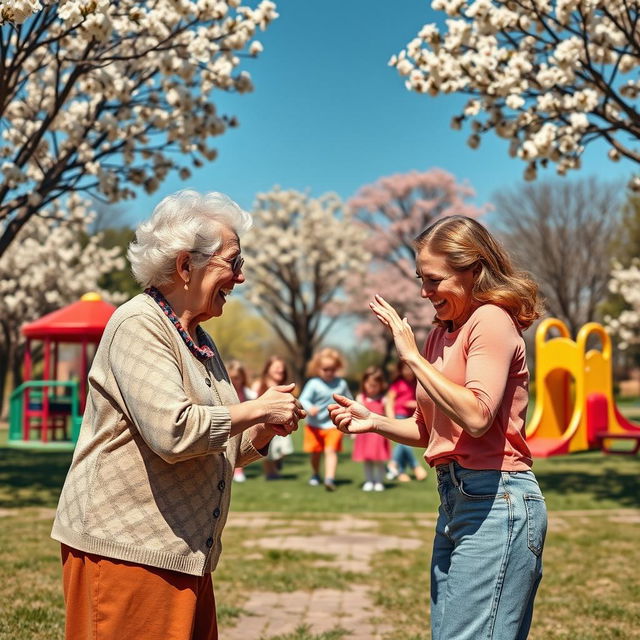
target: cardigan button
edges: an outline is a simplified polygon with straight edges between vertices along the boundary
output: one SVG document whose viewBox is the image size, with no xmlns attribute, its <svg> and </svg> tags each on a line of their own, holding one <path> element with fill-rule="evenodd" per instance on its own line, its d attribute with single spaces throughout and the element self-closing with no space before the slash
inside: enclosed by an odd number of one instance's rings
<svg viewBox="0 0 640 640">
<path fill-rule="evenodd" d="M 213 512 L 213 516 L 214 518 L 218 518 L 220 515 L 221 511 L 219 507 L 216 507 Z"/>
<path fill-rule="evenodd" d="M 205 382 L 207 385 L 207 386 L 211 387 L 212 384 L 210 379 L 209 378 L 205 378 Z"/>
<path fill-rule="evenodd" d="M 213 545 L 213 538 L 211 537 L 209 537 L 206 542 L 206 546 L 209 548 L 211 548 Z"/>
<path fill-rule="evenodd" d="M 226 484 L 224 480 L 220 480 L 217 486 L 220 491 L 223 491 L 225 488 Z"/>
</svg>

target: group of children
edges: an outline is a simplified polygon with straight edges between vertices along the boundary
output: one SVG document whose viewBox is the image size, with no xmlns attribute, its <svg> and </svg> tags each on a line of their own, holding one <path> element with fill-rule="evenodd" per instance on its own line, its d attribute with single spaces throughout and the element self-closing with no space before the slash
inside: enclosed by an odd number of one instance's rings
<svg viewBox="0 0 640 640">
<path fill-rule="evenodd" d="M 312 471 L 309 486 L 324 486 L 327 491 L 334 491 L 338 457 L 342 447 L 343 434 L 334 426 L 329 417 L 328 406 L 334 402 L 333 393 L 353 398 L 344 376 L 345 363 L 342 355 L 335 349 L 323 348 L 314 355 L 308 366 L 309 378 L 298 397 L 307 414 L 304 430 L 303 451 L 309 453 Z M 389 480 L 409 481 L 412 472 L 416 480 L 423 480 L 427 473 L 417 460 L 412 447 L 396 444 L 392 454 L 389 440 L 376 433 L 363 433 L 354 436 L 352 455 L 354 461 L 362 462 L 364 467 L 363 491 L 383 491 L 385 477 Z M 394 380 L 388 388 L 383 370 L 373 365 L 364 371 L 356 399 L 373 412 L 399 418 L 411 416 L 416 408 L 415 394 L 416 380 L 412 370 L 400 362 Z M 228 364 L 229 375 L 241 401 L 253 399 L 272 386 L 286 383 L 289 379 L 286 364 L 282 358 L 275 356 L 268 360 L 259 379 L 249 389 L 245 370 L 237 360 Z M 264 465 L 265 478 L 270 480 L 279 478 L 284 456 L 294 452 L 291 437 L 276 436 L 271 443 Z M 234 480 L 241 482 L 245 480 L 243 469 L 235 469 Z M 321 463 L 324 455 L 323 478 L 321 474 Z"/>
</svg>

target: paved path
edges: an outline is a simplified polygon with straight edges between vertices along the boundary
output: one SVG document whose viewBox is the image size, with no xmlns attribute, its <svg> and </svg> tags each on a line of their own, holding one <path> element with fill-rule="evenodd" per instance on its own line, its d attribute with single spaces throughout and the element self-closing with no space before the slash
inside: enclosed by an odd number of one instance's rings
<svg viewBox="0 0 640 640">
<path fill-rule="evenodd" d="M 353 584 L 348 590 L 322 589 L 284 593 L 258 591 L 251 593 L 241 608 L 248 613 L 240 617 L 233 629 L 222 630 L 221 637 L 225 640 L 255 640 L 291 633 L 305 624 L 311 634 L 320 634 L 337 628 L 345 630 L 345 638 L 352 640 L 380 640 L 392 628 L 382 620 L 373 603 L 367 585 Z M 270 537 L 251 541 L 251 545 L 266 548 L 308 551 L 312 549 L 334 557 L 330 560 L 322 560 L 317 566 L 334 566 L 342 571 L 369 573 L 371 558 L 377 552 L 400 547 L 407 549 L 416 548 L 421 544 L 420 540 L 376 533 L 377 521 L 343 515 L 317 524 L 317 533 L 305 536 L 296 534 L 296 521 L 277 531 L 270 530 Z M 269 522 L 268 514 L 230 514 L 227 527 L 245 527 L 257 532 Z M 283 514 L 273 514 L 280 522 Z"/>
<path fill-rule="evenodd" d="M 348 590 L 326 589 L 288 593 L 257 591 L 250 593 L 241 607 L 245 612 L 232 628 L 222 628 L 221 635 L 222 640 L 268 640 L 276 636 L 294 633 L 298 628 L 306 626 L 310 635 L 317 635 L 339 628 L 345 631 L 344 640 L 384 640 L 385 634 L 393 630 L 376 609 L 367 585 L 353 584 Z M 227 524 L 230 533 L 234 527 L 247 528 L 256 533 L 269 525 L 269 537 L 252 538 L 249 544 L 269 549 L 317 550 L 334 558 L 318 562 L 316 566 L 334 566 L 339 570 L 366 574 L 371 570 L 370 563 L 375 552 L 396 548 L 415 549 L 422 543 L 419 538 L 379 534 L 378 523 L 388 514 L 376 514 L 371 516 L 331 515 L 327 520 L 313 522 L 314 531 L 313 535 L 300 535 L 300 528 L 308 528 L 308 522 L 280 513 L 232 513 Z M 612 510 L 583 510 L 551 512 L 549 516 L 550 529 L 559 531 L 578 524 L 588 527 L 592 517 L 603 517 L 614 522 L 640 522 L 640 510 L 630 509 Z M 429 517 L 419 517 L 417 536 L 433 528 L 435 521 Z M 394 514 L 393 518 L 403 518 L 402 514 Z"/>
</svg>

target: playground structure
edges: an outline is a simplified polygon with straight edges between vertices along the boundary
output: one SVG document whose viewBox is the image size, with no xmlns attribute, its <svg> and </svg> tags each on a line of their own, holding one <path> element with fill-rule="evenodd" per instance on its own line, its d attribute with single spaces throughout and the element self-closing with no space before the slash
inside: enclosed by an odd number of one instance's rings
<svg viewBox="0 0 640 640">
<path fill-rule="evenodd" d="M 601 324 L 591 322 L 582 326 L 574 342 L 564 322 L 554 318 L 548 318 L 541 322 L 536 332 L 535 343 L 536 362 L 535 379 L 536 400 L 533 413 L 527 427 L 527 438 L 529 447 L 534 457 L 547 457 L 598 448 L 617 453 L 636 453 L 640 447 L 640 426 L 632 424 L 619 411 L 614 401 L 611 339 Z M 606 443 L 616 440 L 629 440 L 637 446 L 628 452 L 611 449 Z M 599 337 L 602 349 L 589 348 L 588 343 L 592 336 Z M 554 328 L 561 335 L 549 339 L 547 334 Z"/>
<path fill-rule="evenodd" d="M 534 457 L 547 457 L 598 448 L 610 452 L 635 454 L 640 450 L 640 425 L 634 425 L 623 416 L 616 406 L 613 394 L 612 351 L 610 337 L 600 324 L 588 323 L 582 327 L 574 342 L 564 322 L 549 317 L 540 323 L 535 335 L 535 401 L 533 413 L 527 427 L 527 442 Z M 99 342 L 105 327 L 116 307 L 102 301 L 97 293 L 87 293 L 77 302 L 22 327 L 21 331 L 27 338 L 24 366 L 24 382 L 11 394 L 9 417 L 9 446 L 32 446 L 37 445 L 73 447 L 77 439 L 86 400 L 86 387 L 89 364 L 88 346 Z M 81 344 L 81 363 L 77 380 L 58 381 L 58 346 L 63 343 Z M 33 380 L 32 340 L 41 340 L 45 343 L 42 380 Z M 636 447 L 629 451 L 612 450 L 607 443 L 622 440 L 632 441 Z M 591 336 L 599 337 L 601 350 L 587 347 Z M 548 333 L 555 328 L 560 336 L 549 338 Z"/>
<path fill-rule="evenodd" d="M 22 327 L 21 332 L 27 339 L 24 363 L 24 382 L 11 393 L 9 409 L 9 446 L 24 446 L 45 445 L 49 447 L 73 447 L 77 439 L 86 400 L 86 388 L 89 364 L 88 346 L 99 342 L 108 321 L 116 307 L 103 301 L 98 293 L 87 293 L 77 302 L 58 310 Z M 79 344 L 81 348 L 80 365 L 76 380 L 60 381 L 58 377 L 60 344 Z M 32 343 L 35 339 L 44 342 L 42 380 L 34 380 Z"/>
</svg>

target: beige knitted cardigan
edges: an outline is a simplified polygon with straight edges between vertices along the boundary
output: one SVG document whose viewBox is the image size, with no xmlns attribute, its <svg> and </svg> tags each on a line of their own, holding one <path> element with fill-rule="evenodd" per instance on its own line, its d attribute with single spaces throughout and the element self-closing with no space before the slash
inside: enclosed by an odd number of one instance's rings
<svg viewBox="0 0 640 640">
<path fill-rule="evenodd" d="M 171 322 L 152 298 L 142 293 L 117 309 L 106 328 L 90 371 L 87 404 L 74 456 L 62 491 L 52 531 L 52 538 L 81 551 L 200 576 L 215 569 L 221 552 L 220 537 L 228 514 L 233 470 L 260 457 L 245 434 L 229 438 L 231 423 L 226 405 L 239 402 L 213 342 L 208 338 L 216 356 L 202 363 L 190 351 Z"/>
</svg>

